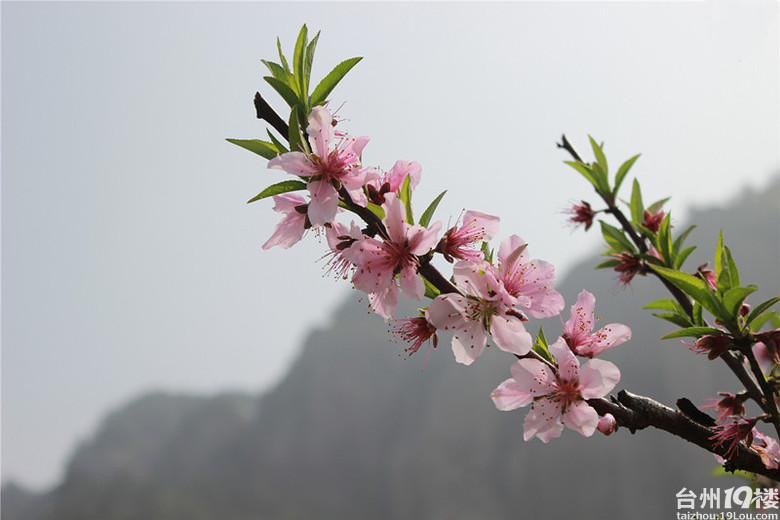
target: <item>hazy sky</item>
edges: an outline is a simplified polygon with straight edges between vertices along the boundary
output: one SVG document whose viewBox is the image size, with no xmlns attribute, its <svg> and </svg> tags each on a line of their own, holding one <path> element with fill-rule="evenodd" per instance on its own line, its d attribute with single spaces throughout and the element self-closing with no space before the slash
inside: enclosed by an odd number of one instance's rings
<svg viewBox="0 0 780 520">
<path fill-rule="evenodd" d="M 753 1 L 745 3 L 430 3 L 2 3 L 2 477 L 41 488 L 58 480 L 69 450 L 94 429 L 103 413 L 148 389 L 205 392 L 228 389 L 256 391 L 267 388 L 281 376 L 310 328 L 327 322 L 335 304 L 358 293 L 322 274 L 323 244 L 311 239 L 289 251 L 260 250 L 278 220 L 268 201 L 248 205 L 244 202 L 284 174 L 266 169 L 264 160 L 225 142 L 225 137 L 262 138 L 265 127 L 255 119 L 252 98 L 258 88 L 272 99 L 260 58 L 275 58 L 276 35 L 289 53 L 301 23 L 322 32 L 313 69 L 317 80 L 341 59 L 366 56 L 331 97 L 350 133 L 372 136 L 363 156 L 366 163 L 388 168 L 398 159 L 417 160 L 424 168 L 417 204 L 426 204 L 443 189 L 449 190 L 437 216 L 445 222 L 466 207 L 502 216 L 501 238 L 515 232 L 528 240 L 530 254 L 553 261 L 561 271 L 598 244 L 596 235 L 572 234 L 560 212 L 571 199 L 592 198 L 585 182 L 560 162 L 569 158 L 554 146 L 563 131 L 585 152 L 588 133 L 603 141 L 612 166 L 641 151 L 642 157 L 634 168 L 650 199 L 670 195 L 678 219 L 684 206 L 721 203 L 746 186 L 761 186 L 780 169 L 778 3 Z"/>
</svg>

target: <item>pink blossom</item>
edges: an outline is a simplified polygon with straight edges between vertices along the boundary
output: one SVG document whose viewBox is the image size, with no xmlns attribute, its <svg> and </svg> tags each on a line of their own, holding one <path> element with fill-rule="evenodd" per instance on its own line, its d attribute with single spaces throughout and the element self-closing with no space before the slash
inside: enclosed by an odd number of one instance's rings
<svg viewBox="0 0 780 520">
<path fill-rule="evenodd" d="M 326 228 L 326 237 L 330 251 L 322 258 L 327 258 L 327 273 L 332 273 L 346 280 L 349 272 L 355 269 L 355 265 L 357 257 L 357 248 L 353 246 L 358 242 L 364 238 L 362 232 L 355 222 L 350 222 L 349 228 L 338 222 L 334 221 L 330 226 Z"/>
<path fill-rule="evenodd" d="M 564 425 L 579 432 L 586 437 L 594 433 L 600 421 L 596 411 L 586 403 L 587 399 L 604 397 L 614 388 L 620 378 L 620 371 L 613 363 L 597 359 L 589 360 L 582 367 L 563 339 L 559 339 L 548 348 L 557 361 L 557 369 L 537 359 L 525 358 L 514 363 L 511 368 L 512 376 L 497 387 L 491 395 L 497 408 L 503 412 L 532 404 L 531 409 L 524 420 L 524 438 L 526 442 L 536 436 L 546 443 L 561 435 Z"/>
<path fill-rule="evenodd" d="M 769 469 L 778 469 L 780 458 L 780 445 L 772 438 L 763 434 L 754 428 L 753 433 L 753 441 L 750 448 L 757 453 L 758 453 L 765 467 Z"/>
<path fill-rule="evenodd" d="M 347 136 L 343 137 L 340 142 L 332 146 L 335 136 L 332 123 L 334 118 L 323 106 L 313 107 L 309 120 L 307 131 L 312 152 L 308 154 L 300 151 L 293 151 L 280 155 L 269 161 L 268 167 L 272 169 L 280 169 L 297 176 L 309 178 L 308 186 L 312 199 L 308 209 L 308 216 L 312 226 L 316 227 L 332 221 L 337 211 L 339 198 L 338 189 L 344 187 L 354 202 L 365 207 L 366 200 L 363 190 L 365 175 L 361 168 L 360 155 L 368 141 L 367 137 L 356 138 Z"/>
<path fill-rule="evenodd" d="M 438 222 L 429 228 L 418 225 L 409 225 L 405 220 L 405 208 L 403 202 L 392 193 L 388 193 L 383 208 L 386 214 L 383 223 L 388 235 L 381 240 L 365 237 L 353 246 L 357 248 L 355 259 L 357 269 L 351 280 L 355 287 L 369 294 L 372 307 L 376 312 L 387 319 L 394 315 L 398 301 L 398 287 L 395 280 L 397 274 L 399 278 L 401 290 L 410 298 L 421 299 L 425 292 L 424 280 L 416 273 L 419 266 L 418 256 L 427 254 L 437 241 L 437 233 L 440 227 Z"/>
<path fill-rule="evenodd" d="M 429 321 L 427 309 L 420 309 L 421 316 L 404 318 L 396 321 L 393 328 L 393 333 L 399 337 L 404 341 L 412 344 L 403 350 L 410 356 L 418 351 L 421 347 L 423 343 L 428 342 L 428 348 L 424 365 L 423 370 L 427 364 L 430 352 L 431 344 L 435 349 L 438 344 L 438 337 L 437 330 Z"/>
<path fill-rule="evenodd" d="M 585 231 L 588 231 L 591 226 L 596 215 L 596 211 L 593 210 L 589 203 L 585 201 L 581 201 L 581 204 L 574 204 L 563 212 L 571 215 L 567 221 L 575 226 L 583 224 Z"/>
<path fill-rule="evenodd" d="M 752 444 L 754 427 L 758 418 L 751 418 L 747 419 L 740 417 L 734 417 L 730 424 L 721 425 L 715 426 L 716 433 L 709 438 L 714 441 L 713 446 L 715 448 L 726 446 L 725 458 L 730 459 L 738 451 L 740 444 L 744 443 L 744 446 L 748 447 Z"/>
<path fill-rule="evenodd" d="M 460 261 L 453 266 L 453 274 L 456 285 L 464 290 L 466 294 L 452 293 L 437 296 L 429 306 L 429 315 L 431 323 L 438 329 L 454 331 L 452 342 L 452 348 L 457 362 L 468 365 L 481 355 L 487 344 L 487 334 L 490 333 L 496 345 L 502 350 L 520 355 L 526 354 L 531 348 L 532 338 L 525 329 L 520 318 L 505 305 L 495 290 L 500 284 L 485 264 L 477 264 L 466 261 Z"/>
<path fill-rule="evenodd" d="M 571 349 L 578 355 L 590 358 L 598 355 L 603 351 L 628 341 L 631 337 L 631 329 L 623 324 L 610 324 L 605 326 L 597 332 L 592 332 L 594 327 L 594 318 L 595 298 L 588 290 L 583 290 L 579 295 L 577 301 L 571 308 L 570 318 L 564 325 L 564 338 Z"/>
<path fill-rule="evenodd" d="M 707 334 L 698 338 L 694 345 L 683 342 L 685 344 L 693 351 L 700 354 L 707 354 L 708 360 L 713 360 L 717 358 L 723 353 L 728 351 L 732 345 L 732 341 L 730 337 L 726 335 L 711 335 Z"/>
<path fill-rule="evenodd" d="M 510 306 L 518 306 L 533 317 L 540 318 L 555 316 L 563 310 L 565 304 L 561 295 L 553 288 L 555 281 L 554 265 L 539 259 L 530 260 L 526 249 L 527 245 L 523 239 L 516 235 L 512 235 L 503 241 L 499 249 L 498 256 L 499 267 L 493 269 L 496 277 L 501 283 L 501 289 L 504 302 Z"/>
<path fill-rule="evenodd" d="M 647 210 L 645 210 L 643 214 L 644 220 L 642 224 L 646 228 L 652 232 L 657 233 L 664 218 L 666 214 L 662 211 L 658 211 L 660 212 L 654 214 Z"/>
<path fill-rule="evenodd" d="M 500 218 L 475 211 L 467 211 L 463 217 L 463 223 L 460 227 L 454 226 L 447 231 L 437 247 L 437 251 L 443 254 L 446 260 L 450 262 L 454 259 L 463 260 L 469 260 L 473 262 L 479 262 L 484 259 L 484 255 L 481 251 L 470 248 L 475 245 L 479 246 L 481 242 L 491 240 L 497 234 Z"/>
<path fill-rule="evenodd" d="M 262 247 L 266 249 L 276 246 L 286 249 L 300 241 L 305 231 L 310 225 L 307 221 L 307 203 L 305 199 L 299 195 L 288 193 L 273 196 L 274 204 L 273 210 L 284 214 L 283 218 L 277 225 L 273 234 Z"/>
<path fill-rule="evenodd" d="M 733 416 L 741 416 L 745 414 L 745 408 L 743 403 L 745 399 L 731 393 L 719 392 L 720 399 L 711 399 L 709 404 L 702 406 L 702 408 L 711 408 L 717 410 L 717 423 L 723 423 Z"/>
<path fill-rule="evenodd" d="M 421 176 L 421 168 L 420 164 L 414 161 L 408 161 L 398 160 L 391 170 L 383 175 L 378 170 L 371 168 L 366 168 L 366 181 L 365 186 L 368 192 L 368 199 L 375 204 L 380 205 L 384 204 L 385 200 L 384 196 L 388 193 L 397 193 L 401 188 L 407 177 L 411 178 L 409 188 L 413 190 L 419 183 Z"/>
<path fill-rule="evenodd" d="M 612 255 L 615 258 L 621 262 L 613 269 L 619 273 L 619 282 L 625 286 L 629 285 L 635 275 L 639 274 L 643 274 L 643 264 L 642 259 L 635 255 L 628 253 L 621 253 Z"/>
</svg>

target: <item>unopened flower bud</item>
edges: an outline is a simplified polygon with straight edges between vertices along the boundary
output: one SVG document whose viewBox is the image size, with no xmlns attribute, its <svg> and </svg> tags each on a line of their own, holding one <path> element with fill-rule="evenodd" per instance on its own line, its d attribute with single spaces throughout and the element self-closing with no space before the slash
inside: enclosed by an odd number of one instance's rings
<svg viewBox="0 0 780 520">
<path fill-rule="evenodd" d="M 597 426 L 598 431 L 605 435 L 609 435 L 615 431 L 617 427 L 617 422 L 612 414 L 607 413 L 599 419 Z"/>
</svg>

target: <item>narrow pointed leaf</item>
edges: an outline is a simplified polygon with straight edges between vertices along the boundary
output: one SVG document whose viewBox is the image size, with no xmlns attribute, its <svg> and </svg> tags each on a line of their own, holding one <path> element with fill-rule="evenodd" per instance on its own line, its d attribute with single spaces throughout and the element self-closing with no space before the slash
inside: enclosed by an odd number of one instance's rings
<svg viewBox="0 0 780 520">
<path fill-rule="evenodd" d="M 683 337 L 700 337 L 704 335 L 724 335 L 723 331 L 721 330 L 709 327 L 688 327 L 663 336 L 662 339 L 669 339 Z"/>
<path fill-rule="evenodd" d="M 679 270 L 682 266 L 688 257 L 696 248 L 696 246 L 690 246 L 679 253 L 675 258 L 675 263 L 674 268 Z"/>
<path fill-rule="evenodd" d="M 425 297 L 430 299 L 434 299 L 441 294 L 440 290 L 429 281 L 423 277 L 425 285 Z"/>
<path fill-rule="evenodd" d="M 293 76 L 282 67 L 278 64 L 265 60 L 260 61 L 267 66 L 273 77 L 282 82 L 286 84 L 293 89 L 297 88 L 296 87 L 295 82 Z"/>
<path fill-rule="evenodd" d="M 633 184 L 630 207 L 631 207 L 631 215 L 634 223 L 640 223 L 644 222 L 644 210 L 640 186 L 639 182 L 635 179 Z"/>
<path fill-rule="evenodd" d="M 279 153 L 274 144 L 259 140 L 229 139 L 227 141 L 259 155 L 269 160 L 277 156 Z"/>
<path fill-rule="evenodd" d="M 724 322 L 730 321 L 725 308 L 706 282 L 696 277 L 689 274 L 660 266 L 652 265 L 651 268 L 696 301 L 718 319 Z"/>
<path fill-rule="evenodd" d="M 617 259 L 611 259 L 613 260 L 608 260 L 597 265 L 594 269 L 614 268 L 615 267 L 619 265 L 620 265 L 621 261 Z"/>
<path fill-rule="evenodd" d="M 747 296 L 756 291 L 758 287 L 754 285 L 752 285 L 745 287 L 734 287 L 728 290 L 723 296 L 723 303 L 728 313 L 736 320 L 742 304 Z"/>
<path fill-rule="evenodd" d="M 323 78 L 315 88 L 311 96 L 310 103 L 310 107 L 312 107 L 323 104 L 332 90 L 341 80 L 363 57 L 356 57 L 341 62 Z"/>
<path fill-rule="evenodd" d="M 671 311 L 676 312 L 680 310 L 680 306 L 676 301 L 669 299 L 661 299 L 645 305 L 643 308 L 646 309 L 654 309 Z"/>
<path fill-rule="evenodd" d="M 670 230 L 670 214 L 667 214 L 662 221 L 659 230 L 657 238 L 657 250 L 668 266 L 673 266 L 674 264 L 672 245 Z"/>
<path fill-rule="evenodd" d="M 267 133 L 272 142 L 279 151 L 280 154 L 285 153 L 289 151 L 271 132 L 271 131 L 267 129 Z"/>
<path fill-rule="evenodd" d="M 748 325 L 762 314 L 772 306 L 778 302 L 780 302 L 780 297 L 774 297 L 758 305 L 750 312 L 746 318 L 746 324 Z"/>
<path fill-rule="evenodd" d="M 636 252 L 633 244 L 624 234 L 621 230 L 603 221 L 600 221 L 601 228 L 603 237 L 610 247 L 612 251 L 619 252 L 626 252 L 624 251 Z"/>
<path fill-rule="evenodd" d="M 412 208 L 411 203 L 411 197 L 412 195 L 410 183 L 411 181 L 411 176 L 407 175 L 405 178 L 401 188 L 400 189 L 400 198 L 404 204 L 406 212 L 406 222 L 411 225 L 414 225 L 414 220 Z"/>
<path fill-rule="evenodd" d="M 301 97 L 302 100 L 306 100 L 307 104 L 309 102 L 308 91 L 310 82 L 311 72 L 316 47 L 320 34 L 319 30 L 318 32 L 308 45 L 303 66 L 303 70 L 304 88 Z M 306 107 L 307 111 L 311 107 Z"/>
<path fill-rule="evenodd" d="M 271 76 L 265 76 L 263 79 L 280 95 L 291 108 L 295 106 L 298 102 L 298 94 L 289 86 L 285 83 Z"/>
<path fill-rule="evenodd" d="M 654 313 L 653 315 L 659 318 L 672 323 L 680 327 L 687 328 L 692 326 L 693 324 L 688 318 L 682 315 L 675 313 Z"/>
<path fill-rule="evenodd" d="M 605 175 L 605 177 L 608 173 L 608 167 L 606 158 L 603 152 L 602 145 L 599 145 L 590 135 L 589 137 L 590 141 L 594 154 L 596 158 L 596 162 L 601 168 Z"/>
<path fill-rule="evenodd" d="M 647 209 L 650 213 L 655 214 L 659 212 L 667 201 L 670 200 L 670 196 L 655 202 L 648 207 Z"/>
<path fill-rule="evenodd" d="M 286 72 L 291 73 L 291 71 L 288 63 L 282 51 L 280 39 L 277 36 L 277 47 L 281 65 L 285 70 Z"/>
<path fill-rule="evenodd" d="M 247 202 L 250 203 L 269 197 L 283 193 L 303 190 L 307 188 L 307 183 L 296 180 L 286 180 L 269 186 Z"/>
<path fill-rule="evenodd" d="M 445 190 L 437 196 L 430 204 L 423 213 L 418 223 L 426 228 L 429 224 L 438 205 L 443 198 L 447 191 Z"/>
<path fill-rule="evenodd" d="M 696 228 L 696 225 L 691 225 L 684 231 L 678 235 L 673 244 L 673 249 L 676 254 L 679 251 L 688 235 L 689 235 L 691 231 Z"/>
<path fill-rule="evenodd" d="M 633 157 L 629 159 L 621 165 L 616 175 L 615 180 L 615 184 L 613 190 L 613 196 L 617 197 L 617 193 L 625 177 L 633 165 L 636 160 L 641 156 L 638 154 Z"/>
<path fill-rule="evenodd" d="M 293 70 L 297 80 L 300 81 L 300 74 L 303 68 L 304 53 L 306 49 L 308 37 L 307 31 L 307 27 L 304 23 L 300 30 L 295 45 L 293 55 Z"/>
<path fill-rule="evenodd" d="M 297 151 L 308 152 L 308 148 L 304 138 L 301 132 L 298 116 L 298 107 L 297 105 L 292 108 L 289 123 L 289 138 L 290 150 Z"/>
</svg>

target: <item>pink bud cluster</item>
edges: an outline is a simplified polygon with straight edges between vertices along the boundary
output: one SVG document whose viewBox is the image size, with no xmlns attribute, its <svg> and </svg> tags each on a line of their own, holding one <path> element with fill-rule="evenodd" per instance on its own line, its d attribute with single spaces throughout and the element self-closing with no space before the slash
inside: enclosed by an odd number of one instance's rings
<svg viewBox="0 0 780 520">
<path fill-rule="evenodd" d="M 452 265 L 451 283 L 442 278 L 432 302 L 415 317 L 396 320 L 395 333 L 410 344 L 407 353 L 415 353 L 426 341 L 436 346 L 441 331 L 452 335 L 451 346 L 456 361 L 469 366 L 484 352 L 489 342 L 519 358 L 512 367 L 513 378 L 502 383 L 491 395 L 499 410 L 508 410 L 532 404 L 525 422 L 525 440 L 537 436 L 545 442 L 560 435 L 564 425 L 589 437 L 597 428 L 608 435 L 616 426 L 613 416 L 602 417 L 585 401 L 606 396 L 618 382 L 621 374 L 614 364 L 593 358 L 607 349 L 629 340 L 632 332 L 626 326 L 612 323 L 593 333 L 595 297 L 584 290 L 573 307 L 560 339 L 550 346 L 547 360 L 537 352 L 540 348 L 524 326 L 529 319 L 559 316 L 565 306 L 563 297 L 554 289 L 555 271 L 551 263 L 529 257 L 527 243 L 515 234 L 501 242 L 494 260 L 486 244 L 498 234 L 499 217 L 471 210 L 441 235 L 441 222 L 425 225 L 410 223 L 406 198 L 420 182 L 421 166 L 414 161 L 397 161 L 388 173 L 362 164 L 361 152 L 368 142 L 368 137 L 355 138 L 334 131 L 333 118 L 325 107 L 313 107 L 307 129 L 311 152 L 293 151 L 279 155 L 269 162 L 270 169 L 280 169 L 306 181 L 310 199 L 287 193 L 274 195 L 275 209 L 284 216 L 265 246 L 287 248 L 297 243 L 308 229 L 324 230 L 328 246 L 329 270 L 350 281 L 355 288 L 367 294 L 372 310 L 387 320 L 395 318 L 400 293 L 419 301 L 426 293 L 426 281 L 420 273 L 437 253 Z M 363 217 L 364 223 L 340 221 L 336 218 L 347 214 L 340 205 Z M 590 359 L 581 367 L 576 356 Z"/>
</svg>

